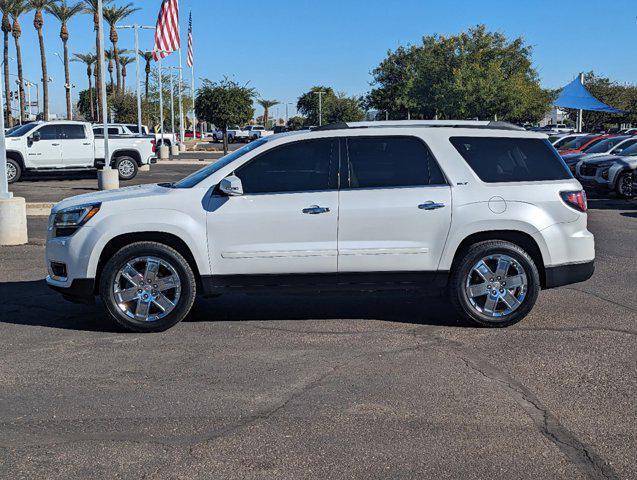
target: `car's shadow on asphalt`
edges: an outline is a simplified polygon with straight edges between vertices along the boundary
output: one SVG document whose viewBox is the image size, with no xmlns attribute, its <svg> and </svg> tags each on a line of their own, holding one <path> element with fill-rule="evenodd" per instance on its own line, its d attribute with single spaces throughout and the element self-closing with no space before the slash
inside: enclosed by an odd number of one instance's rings
<svg viewBox="0 0 637 480">
<path fill-rule="evenodd" d="M 588 199 L 588 206 L 589 210 L 637 210 L 637 199 L 627 200 L 628 199 L 612 198 L 590 197 Z"/>
<path fill-rule="evenodd" d="M 313 294 L 287 294 L 271 293 L 249 294 L 231 293 L 214 298 L 198 298 L 186 322 L 247 321 L 265 321 L 284 320 L 299 321 L 312 320 L 351 319 L 376 320 L 401 323 L 462 327 L 473 326 L 461 320 L 454 314 L 449 302 L 438 296 L 423 296 L 413 292 L 390 291 L 354 293 L 317 292 Z M 99 302 L 94 305 L 73 304 L 66 301 L 58 294 L 50 290 L 43 281 L 0 283 L 0 323 L 86 331 L 113 332 L 122 331 L 110 320 Z"/>
</svg>

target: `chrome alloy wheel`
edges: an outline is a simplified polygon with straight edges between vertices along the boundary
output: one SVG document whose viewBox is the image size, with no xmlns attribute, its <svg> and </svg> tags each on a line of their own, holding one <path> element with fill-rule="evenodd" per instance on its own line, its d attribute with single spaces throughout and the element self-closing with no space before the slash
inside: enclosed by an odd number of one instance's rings
<svg viewBox="0 0 637 480">
<path fill-rule="evenodd" d="M 618 192 L 619 190 L 620 195 L 624 196 L 629 197 L 633 195 L 633 174 L 627 173 L 621 175 L 619 179 Z"/>
<path fill-rule="evenodd" d="M 134 174 L 134 168 L 133 161 L 128 159 L 123 159 L 125 160 L 120 161 L 118 165 L 118 169 L 121 176 L 127 178 Z"/>
<path fill-rule="evenodd" d="M 509 315 L 520 307 L 527 293 L 528 283 L 526 272 L 520 263 L 508 255 L 500 254 L 494 254 L 483 258 L 474 265 L 467 276 L 465 287 L 466 294 L 472 307 L 484 315 L 496 318 Z"/>
<path fill-rule="evenodd" d="M 9 182 L 13 181 L 17 174 L 17 170 L 14 164 L 8 162 L 6 163 L 7 181 Z"/>
<path fill-rule="evenodd" d="M 145 256 L 136 258 L 128 262 L 117 272 L 112 287 L 114 298 L 120 309 L 125 315 L 137 321 L 152 322 L 162 319 L 173 311 L 179 300 L 181 293 L 181 280 L 175 268 L 165 260 L 151 256 Z"/>
</svg>

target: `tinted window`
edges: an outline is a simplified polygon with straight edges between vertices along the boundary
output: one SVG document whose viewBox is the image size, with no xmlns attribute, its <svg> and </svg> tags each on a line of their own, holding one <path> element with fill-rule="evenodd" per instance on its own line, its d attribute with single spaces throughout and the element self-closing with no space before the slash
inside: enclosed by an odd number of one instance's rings
<svg viewBox="0 0 637 480">
<path fill-rule="evenodd" d="M 560 148 L 565 150 L 574 149 L 578 149 L 595 138 L 595 136 L 579 136 L 562 145 Z"/>
<path fill-rule="evenodd" d="M 422 141 L 414 138 L 402 137 L 354 137 L 348 139 L 349 170 L 348 174 L 350 188 L 359 188 L 396 187 L 431 185 L 440 185 L 446 183 L 441 171 L 429 150 Z"/>
<path fill-rule="evenodd" d="M 245 165 L 237 169 L 235 173 L 242 181 L 243 189 L 246 194 L 262 193 L 295 192 L 324 190 L 336 188 L 335 179 L 331 172 L 335 168 L 338 161 L 338 141 L 331 139 L 301 141 L 275 148 L 260 155 Z"/>
<path fill-rule="evenodd" d="M 59 125 L 58 128 L 59 128 L 60 138 L 65 139 L 84 139 L 86 138 L 84 126 L 80 125 Z"/>
<path fill-rule="evenodd" d="M 586 149 L 586 153 L 604 153 L 609 151 L 622 141 L 626 139 L 626 137 L 611 137 L 603 140 L 591 147 Z"/>
<path fill-rule="evenodd" d="M 133 133 L 139 133 L 139 130 L 137 125 L 127 125 L 127 128 Z"/>
<path fill-rule="evenodd" d="M 481 180 L 488 183 L 500 182 L 536 181 L 566 179 L 572 178 L 569 170 L 547 140 L 523 138 L 456 137 L 451 137 L 450 141 Z"/>
<path fill-rule="evenodd" d="M 58 132 L 58 127 L 54 125 L 46 125 L 41 128 L 37 131 L 40 133 L 40 140 L 55 140 L 59 139 Z"/>
</svg>

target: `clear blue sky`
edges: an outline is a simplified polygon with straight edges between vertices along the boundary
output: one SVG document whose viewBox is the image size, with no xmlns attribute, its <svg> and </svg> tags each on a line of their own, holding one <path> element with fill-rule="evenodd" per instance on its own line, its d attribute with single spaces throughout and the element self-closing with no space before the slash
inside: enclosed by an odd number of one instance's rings
<svg viewBox="0 0 637 480">
<path fill-rule="evenodd" d="M 312 85 L 323 83 L 350 94 L 364 94 L 369 88 L 370 72 L 386 54 L 387 49 L 419 41 L 422 36 L 435 33 L 454 34 L 481 22 L 511 37 L 522 35 L 533 48 L 533 60 L 544 86 L 554 88 L 564 85 L 582 71 L 592 70 L 618 81 L 635 83 L 637 78 L 637 2 L 633 0 L 526 1 L 510 0 L 451 0 L 441 1 L 419 0 L 272 0 L 264 2 L 213 0 L 180 0 L 184 46 L 189 8 L 193 11 L 196 76 L 216 80 L 226 75 L 242 83 L 248 82 L 264 97 L 292 103 Z M 51 78 L 51 112 L 63 113 L 63 65 L 52 52 L 62 52 L 58 22 L 47 14 L 44 29 Z M 40 75 L 37 37 L 32 25 L 33 15 L 28 13 L 21 21 L 23 30 L 22 46 L 26 78 L 37 80 Z M 91 16 L 80 15 L 70 23 L 70 52 L 88 52 L 94 44 Z M 136 0 L 136 4 L 143 9 L 128 20 L 151 25 L 155 24 L 161 0 Z M 72 79 L 79 89 L 86 88 L 85 67 L 72 63 Z M 132 49 L 133 39 L 131 31 L 120 31 L 120 47 Z M 142 48 L 152 49 L 152 32 L 142 32 Z M 134 64 L 129 67 L 129 86 L 134 82 Z M 16 73 L 15 61 L 11 63 L 12 73 Z M 176 62 L 176 55 L 172 55 L 169 62 Z M 11 57 L 15 56 L 11 40 Z"/>
</svg>

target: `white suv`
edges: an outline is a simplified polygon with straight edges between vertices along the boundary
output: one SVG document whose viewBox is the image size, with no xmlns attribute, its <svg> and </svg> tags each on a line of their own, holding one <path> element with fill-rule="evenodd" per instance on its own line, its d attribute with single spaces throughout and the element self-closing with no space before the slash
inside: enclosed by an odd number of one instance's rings
<svg viewBox="0 0 637 480">
<path fill-rule="evenodd" d="M 69 198 L 55 206 L 50 218 L 46 257 L 49 273 L 47 283 L 70 300 L 86 301 L 99 294 L 113 319 L 127 329 L 141 332 L 165 330 L 185 318 L 197 294 L 214 295 L 230 290 L 307 289 L 314 292 L 326 290 L 446 289 L 459 314 L 484 325 L 500 327 L 516 323 L 528 314 L 542 289 L 586 280 L 593 274 L 594 238 L 587 229 L 586 196 L 544 134 L 522 131 L 513 125 L 490 122 L 412 121 L 338 124 L 261 138 L 175 183 L 137 186 Z"/>
</svg>

